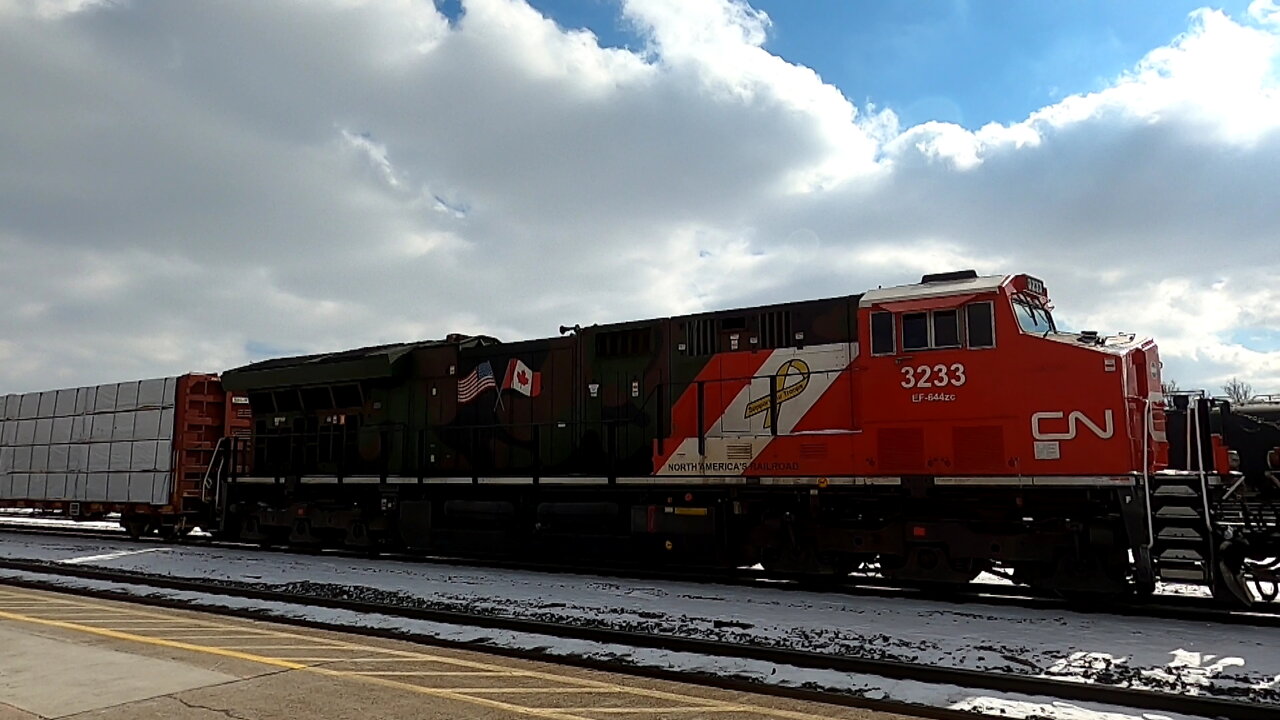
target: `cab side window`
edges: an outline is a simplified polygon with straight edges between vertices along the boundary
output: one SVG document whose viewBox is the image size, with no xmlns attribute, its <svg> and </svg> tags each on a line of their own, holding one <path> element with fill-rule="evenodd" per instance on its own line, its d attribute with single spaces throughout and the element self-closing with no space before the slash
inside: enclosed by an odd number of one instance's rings
<svg viewBox="0 0 1280 720">
<path fill-rule="evenodd" d="M 994 304 L 988 300 L 954 308 L 896 314 L 886 311 L 871 312 L 871 354 L 877 356 L 936 349 L 956 349 L 961 348 L 982 349 L 995 347 L 994 328 Z"/>
<path fill-rule="evenodd" d="M 873 355 L 888 355 L 896 352 L 896 344 L 895 339 L 896 331 L 893 313 L 888 312 L 872 312 L 871 317 L 871 349 Z"/>
<path fill-rule="evenodd" d="M 932 313 L 933 337 L 932 347 L 939 348 L 956 348 L 961 347 L 959 319 L 959 313 L 957 309 L 935 311 Z"/>
<path fill-rule="evenodd" d="M 907 313 L 902 315 L 902 327 L 903 351 L 921 350 L 930 348 L 929 333 L 929 315 L 926 311 L 918 313 Z"/>
<path fill-rule="evenodd" d="M 903 314 L 903 347 L 904 351 L 932 349 L 961 348 L 959 311 L 954 309 L 926 312 Z"/>
<path fill-rule="evenodd" d="M 994 335 L 993 306 L 991 302 L 970 303 L 965 307 L 968 347 L 973 348 L 990 348 L 995 346 Z"/>
</svg>

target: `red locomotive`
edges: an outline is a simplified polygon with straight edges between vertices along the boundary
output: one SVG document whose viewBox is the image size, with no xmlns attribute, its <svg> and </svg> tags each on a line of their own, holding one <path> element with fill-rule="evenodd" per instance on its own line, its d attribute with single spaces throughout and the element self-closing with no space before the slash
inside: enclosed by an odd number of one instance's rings
<svg viewBox="0 0 1280 720">
<path fill-rule="evenodd" d="M 1163 468 L 1167 458 L 1157 350 L 1153 342 L 1132 337 L 1058 332 L 1043 282 L 1027 275 L 982 277 L 972 272 L 925 276 L 919 285 L 874 290 L 862 295 L 857 305 L 857 338 L 866 340 L 759 351 L 747 336 L 738 350 L 717 354 L 675 404 L 668 452 L 655 455 L 657 475 L 723 474 L 732 468 L 747 476 L 795 475 L 826 478 L 828 482 L 877 482 L 909 476 L 929 477 L 937 485 L 1132 486 L 1137 476 Z M 705 427 L 697 427 L 700 401 Z"/>
<path fill-rule="evenodd" d="M 1280 427 L 1264 418 L 1249 428 L 1250 455 L 1235 473 L 1227 448 L 1237 423 L 1225 406 L 1198 396 L 1163 397 L 1157 348 L 1149 339 L 1058 330 L 1045 285 L 1030 275 L 984 277 L 965 271 L 925 276 L 920 283 L 834 298 L 599 326 L 562 328 L 562 336 L 511 343 L 474 335 L 267 361 L 224 372 L 221 380 L 253 427 L 221 444 L 207 468 L 215 488 L 205 494 L 204 521 L 224 535 L 265 542 L 406 548 L 464 555 L 552 555 L 610 564 L 683 563 L 836 574 L 872 567 L 890 578 L 936 586 L 966 582 L 986 570 L 1044 588 L 1105 593 L 1144 592 L 1162 578 L 1207 583 L 1217 591 L 1244 595 L 1243 580 L 1273 572 L 1255 562 L 1280 547 L 1267 454 L 1280 443 Z"/>
</svg>

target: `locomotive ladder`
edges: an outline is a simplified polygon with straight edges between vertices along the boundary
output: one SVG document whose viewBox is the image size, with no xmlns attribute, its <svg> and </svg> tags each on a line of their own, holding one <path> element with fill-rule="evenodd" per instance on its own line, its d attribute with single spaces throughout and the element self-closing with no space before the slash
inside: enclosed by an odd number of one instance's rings
<svg viewBox="0 0 1280 720">
<path fill-rule="evenodd" d="M 1159 579 L 1168 581 L 1212 584 L 1213 578 L 1213 534 L 1208 516 L 1204 510 L 1206 497 L 1199 473 L 1182 471 L 1162 471 L 1151 476 L 1151 510 L 1154 535 L 1151 552 Z"/>
<path fill-rule="evenodd" d="M 1165 581 L 1202 583 L 1213 586 L 1215 578 L 1215 537 L 1209 505 L 1209 490 L 1201 432 L 1202 420 L 1200 414 L 1201 404 L 1192 397 L 1186 428 L 1187 459 L 1183 467 L 1196 469 L 1159 471 L 1148 477 L 1148 489 L 1150 524 L 1152 535 L 1151 555 L 1154 561 L 1157 576 Z"/>
</svg>

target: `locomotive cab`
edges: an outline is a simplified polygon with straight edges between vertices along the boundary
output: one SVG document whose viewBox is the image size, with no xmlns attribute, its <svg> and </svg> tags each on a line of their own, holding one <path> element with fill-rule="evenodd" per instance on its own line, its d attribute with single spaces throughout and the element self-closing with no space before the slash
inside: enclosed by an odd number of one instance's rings
<svg viewBox="0 0 1280 720">
<path fill-rule="evenodd" d="M 866 413 L 860 462 L 869 474 L 896 476 L 917 501 L 910 515 L 900 519 L 904 543 L 896 554 L 880 556 L 883 572 L 900 580 L 962 583 L 984 569 L 1005 568 L 1016 581 L 1062 589 L 1110 592 L 1152 584 L 1150 566 L 1143 554 L 1150 535 L 1141 484 L 1163 461 L 1163 415 L 1155 344 L 1132 336 L 1065 332 L 1057 326 L 1045 284 L 1030 275 L 984 276 L 964 271 L 924 276 L 921 283 L 866 292 L 859 301 L 859 336 L 869 340 L 854 386 Z M 1130 562 L 1126 547 L 1138 549 L 1138 569 Z M 1068 517 L 1091 518 L 1086 522 L 1064 521 Z"/>
<path fill-rule="evenodd" d="M 875 408 L 874 419 L 866 423 L 870 436 L 863 462 L 878 473 L 927 476 L 946 484 L 1003 476 L 1029 485 L 1089 479 L 1133 484 L 1135 476 L 1162 463 L 1159 361 L 1154 343 L 1127 335 L 1105 337 L 1092 332 L 1072 333 L 1058 329 L 1044 282 L 1028 275 L 979 277 L 973 270 L 924 276 L 919 284 L 869 291 L 860 299 L 860 335 L 870 339 L 859 389 L 866 407 Z"/>
</svg>

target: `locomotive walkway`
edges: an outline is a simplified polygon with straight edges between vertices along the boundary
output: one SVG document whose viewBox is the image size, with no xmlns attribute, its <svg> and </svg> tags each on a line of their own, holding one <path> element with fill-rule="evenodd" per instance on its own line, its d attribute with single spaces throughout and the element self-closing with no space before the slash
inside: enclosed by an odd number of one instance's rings
<svg viewBox="0 0 1280 720">
<path fill-rule="evenodd" d="M 393 641 L 159 608 L 0 586 L 0 720 L 73 717 L 85 712 L 96 718 L 236 718 L 262 720 L 281 718 L 544 718 L 548 720 L 600 720 L 619 717 L 650 719 L 715 717 L 751 720 L 909 720 L 913 717 L 600 672 Z"/>
</svg>

